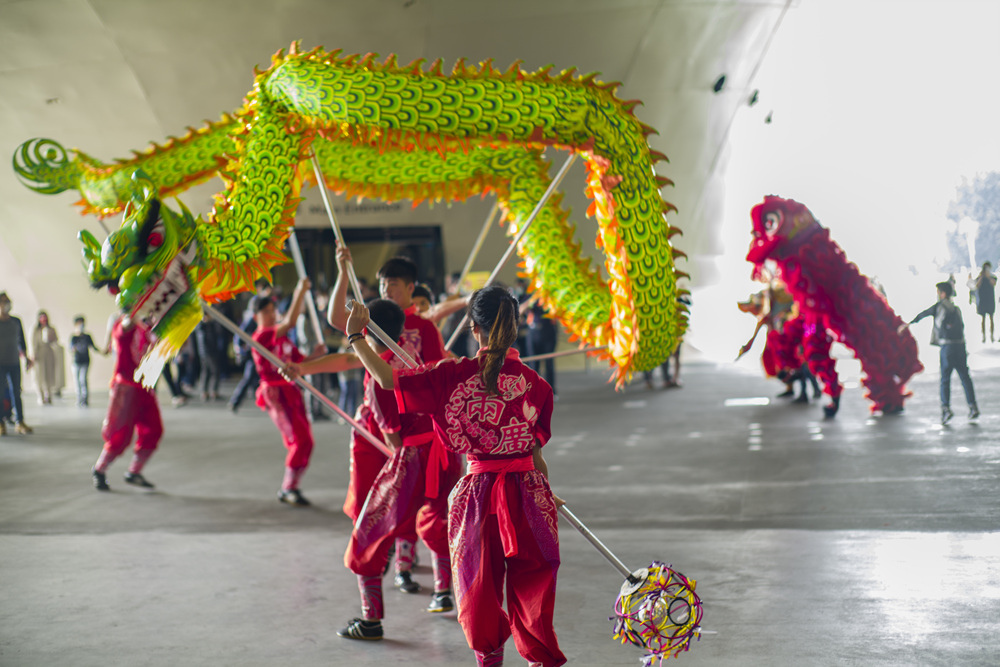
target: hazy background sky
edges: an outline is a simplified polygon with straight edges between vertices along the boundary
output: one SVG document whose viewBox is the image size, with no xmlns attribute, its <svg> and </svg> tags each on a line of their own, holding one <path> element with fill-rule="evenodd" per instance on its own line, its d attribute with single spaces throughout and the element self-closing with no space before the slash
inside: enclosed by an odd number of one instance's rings
<svg viewBox="0 0 1000 667">
<path fill-rule="evenodd" d="M 733 331 L 753 332 L 753 318 L 737 312 L 734 303 L 760 288 L 749 280 L 750 265 L 744 260 L 750 237 L 749 209 L 770 193 L 805 203 L 865 275 L 877 276 L 886 288 L 890 303 L 905 320 L 934 301 L 935 257 L 945 256 L 946 210 L 962 177 L 1000 169 L 1000 38 L 1000 1 L 805 0 L 786 15 L 755 82 L 760 91 L 758 104 L 743 107 L 732 122 L 726 193 L 725 254 L 719 258 L 720 282 L 697 290 L 690 338 L 708 357 L 734 358 Z M 979 327 L 966 315 L 966 328 Z"/>
</svg>

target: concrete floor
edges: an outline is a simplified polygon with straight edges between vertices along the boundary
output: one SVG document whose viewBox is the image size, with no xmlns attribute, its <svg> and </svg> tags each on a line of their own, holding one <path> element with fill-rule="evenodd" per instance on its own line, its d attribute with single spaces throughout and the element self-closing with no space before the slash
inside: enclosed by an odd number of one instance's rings
<svg viewBox="0 0 1000 667">
<path fill-rule="evenodd" d="M 973 353 L 974 375 L 984 415 L 976 426 L 967 423 L 960 389 L 955 381 L 956 420 L 945 429 L 937 425 L 937 363 L 912 383 L 915 395 L 901 417 L 871 418 L 857 385 L 848 387 L 838 418 L 824 422 L 818 405 L 802 406 L 771 398 L 781 388 L 754 368 L 695 363 L 684 367 L 684 389 L 648 391 L 640 381 L 615 394 L 598 371 L 562 370 L 552 441 L 545 449 L 556 493 L 632 568 L 662 559 L 698 581 L 707 633 L 678 663 L 692 666 L 915 665 L 1000 665 L 1000 444 L 995 437 L 1000 420 L 1000 345 Z M 386 642 L 367 644 L 337 638 L 335 630 L 359 612 L 355 577 L 341 563 L 351 524 L 340 511 L 347 480 L 347 428 L 329 420 L 315 425 L 318 446 L 303 488 L 316 506 L 302 510 L 278 504 L 283 448 L 268 418 L 249 403 L 235 416 L 218 404 L 163 409 L 167 435 L 145 472 L 158 488 L 150 493 L 122 484 L 123 459 L 111 468 L 112 493 L 96 493 L 88 476 L 98 451 L 106 394 L 97 394 L 90 409 L 77 409 L 70 396 L 55 406 L 38 407 L 27 394 L 32 436 L 8 435 L 0 443 L 0 665 L 468 665 L 474 662 L 453 615 L 423 613 L 429 594 L 406 596 L 387 587 Z M 556 625 L 562 647 L 574 665 L 637 665 L 642 651 L 612 641 L 608 619 L 621 582 L 618 573 L 564 521 Z M 509 641 L 508 664 L 523 664 Z M 417 579 L 429 585 L 430 568 L 420 567 Z M 848 381 L 856 367 L 841 363 Z"/>
</svg>

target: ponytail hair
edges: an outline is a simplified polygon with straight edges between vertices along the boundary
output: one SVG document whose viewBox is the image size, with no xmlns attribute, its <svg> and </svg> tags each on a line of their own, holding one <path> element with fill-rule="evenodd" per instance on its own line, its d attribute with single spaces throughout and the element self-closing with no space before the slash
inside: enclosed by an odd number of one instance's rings
<svg viewBox="0 0 1000 667">
<path fill-rule="evenodd" d="M 479 376 L 489 395 L 499 395 L 498 378 L 509 348 L 517 340 L 518 322 L 518 303 L 506 288 L 498 286 L 489 286 L 474 292 L 470 299 L 469 310 L 471 320 L 483 332 L 488 332 L 487 342 L 479 357 Z"/>
</svg>

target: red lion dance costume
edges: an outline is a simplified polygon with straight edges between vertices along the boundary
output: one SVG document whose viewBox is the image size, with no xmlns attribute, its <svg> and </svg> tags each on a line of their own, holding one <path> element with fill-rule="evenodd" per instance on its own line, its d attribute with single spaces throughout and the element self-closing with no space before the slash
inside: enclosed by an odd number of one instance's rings
<svg viewBox="0 0 1000 667">
<path fill-rule="evenodd" d="M 873 404 L 871 410 L 888 414 L 901 412 L 906 396 L 905 382 L 924 368 L 919 361 L 916 341 L 908 330 L 897 333 L 902 320 L 830 238 L 829 230 L 820 226 L 808 209 L 799 202 L 768 196 L 751 210 L 754 236 L 746 259 L 755 265 L 754 275 L 760 275 L 765 262 L 771 259 L 777 266 L 778 273 L 798 306 L 800 317 L 786 323 L 783 334 L 791 350 L 801 341 L 807 366 L 824 384 L 824 390 L 833 400 L 823 408 L 827 418 L 837 413 L 842 389 L 829 351 L 834 339 L 852 350 L 861 363 L 864 375 L 862 381 Z"/>
</svg>

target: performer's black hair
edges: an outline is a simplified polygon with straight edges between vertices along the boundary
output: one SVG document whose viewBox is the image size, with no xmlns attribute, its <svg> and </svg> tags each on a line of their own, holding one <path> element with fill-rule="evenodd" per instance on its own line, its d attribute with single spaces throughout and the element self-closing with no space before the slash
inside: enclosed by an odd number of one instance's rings
<svg viewBox="0 0 1000 667">
<path fill-rule="evenodd" d="M 269 305 L 274 305 L 275 301 L 269 296 L 259 296 L 257 297 L 253 297 L 253 313 L 256 314 L 262 311 Z"/>
<path fill-rule="evenodd" d="M 376 298 L 369 301 L 367 305 L 370 319 L 394 341 L 398 341 L 402 332 L 405 320 L 404 311 L 395 303 L 387 299 Z"/>
<path fill-rule="evenodd" d="M 433 294 L 428 286 L 423 283 L 417 283 L 414 288 L 411 298 L 422 297 L 426 298 L 430 304 L 434 305 L 434 299 Z"/>
<path fill-rule="evenodd" d="M 483 332 L 489 332 L 485 348 L 478 357 L 480 368 L 479 374 L 487 392 L 492 395 L 499 395 L 497 381 L 509 348 L 517 339 L 518 303 L 506 288 L 494 285 L 483 288 L 473 293 L 469 302 L 469 312 L 471 320 Z"/>
<path fill-rule="evenodd" d="M 384 279 L 399 278 L 408 283 L 416 283 L 418 273 L 416 264 L 410 259 L 406 257 L 398 256 L 390 259 L 384 263 L 377 273 L 377 278 Z"/>
</svg>

